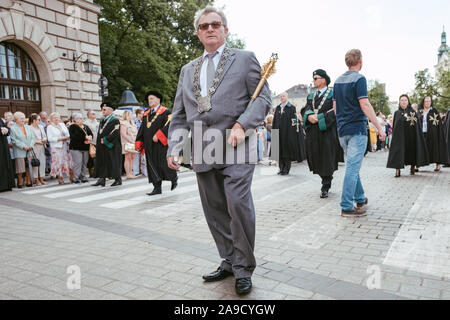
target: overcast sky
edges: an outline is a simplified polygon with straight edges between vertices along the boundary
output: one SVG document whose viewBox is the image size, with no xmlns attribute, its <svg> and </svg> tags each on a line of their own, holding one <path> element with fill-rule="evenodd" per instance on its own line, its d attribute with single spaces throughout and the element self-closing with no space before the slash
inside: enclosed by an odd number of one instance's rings
<svg viewBox="0 0 450 320">
<path fill-rule="evenodd" d="M 245 40 L 247 50 L 254 51 L 261 64 L 267 62 L 273 52 L 278 53 L 277 72 L 269 81 L 271 90 L 280 93 L 297 84 L 311 84 L 313 70 L 320 68 L 325 69 L 333 81 L 347 70 L 344 60 L 345 53 L 352 48 L 361 49 L 363 56 L 363 68 L 361 72 L 369 80 L 377 80 L 386 83 L 386 90 L 391 100 L 396 101 L 400 94 L 414 90 L 414 73 L 429 67 L 434 77 L 434 67 L 437 62 L 437 55 L 441 40 L 442 29 L 445 24 L 447 35 L 450 35 L 450 0 L 324 0 L 320 1 L 284 0 L 215 0 L 216 7 L 225 7 L 230 32 Z"/>
</svg>

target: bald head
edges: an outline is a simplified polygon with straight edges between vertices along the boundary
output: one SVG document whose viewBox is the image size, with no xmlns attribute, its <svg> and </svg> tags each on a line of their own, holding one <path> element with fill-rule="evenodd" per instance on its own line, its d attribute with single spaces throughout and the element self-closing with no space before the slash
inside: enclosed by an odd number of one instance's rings
<svg viewBox="0 0 450 320">
<path fill-rule="evenodd" d="M 280 94 L 280 100 L 282 104 L 283 104 L 287 103 L 288 99 L 288 95 L 287 92 L 284 92 Z"/>
</svg>

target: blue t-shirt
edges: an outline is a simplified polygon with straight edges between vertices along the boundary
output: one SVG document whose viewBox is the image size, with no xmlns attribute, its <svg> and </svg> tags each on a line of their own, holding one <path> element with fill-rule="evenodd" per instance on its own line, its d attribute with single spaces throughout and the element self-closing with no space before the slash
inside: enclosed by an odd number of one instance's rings
<svg viewBox="0 0 450 320">
<path fill-rule="evenodd" d="M 356 71 L 347 71 L 335 81 L 333 93 L 333 98 L 336 102 L 336 116 L 339 138 L 348 135 L 356 135 L 360 134 L 367 135 L 367 119 L 360 106 L 359 99 L 364 98 L 368 98 L 367 83 L 365 77 Z"/>
</svg>

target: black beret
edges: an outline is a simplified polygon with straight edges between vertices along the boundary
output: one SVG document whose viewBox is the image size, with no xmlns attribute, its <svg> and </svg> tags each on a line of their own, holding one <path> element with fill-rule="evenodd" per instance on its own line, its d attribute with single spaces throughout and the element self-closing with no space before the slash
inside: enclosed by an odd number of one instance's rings
<svg viewBox="0 0 450 320">
<path fill-rule="evenodd" d="M 321 69 L 318 69 L 313 72 L 313 78 L 316 74 L 317 75 L 325 79 L 328 86 L 330 84 L 331 80 L 329 76 L 327 74 L 325 70 Z"/>
<path fill-rule="evenodd" d="M 146 102 L 148 102 L 148 98 L 151 94 L 152 95 L 160 99 L 160 102 L 162 102 L 163 98 L 162 94 L 160 92 L 153 90 L 151 90 L 146 93 Z"/>
</svg>

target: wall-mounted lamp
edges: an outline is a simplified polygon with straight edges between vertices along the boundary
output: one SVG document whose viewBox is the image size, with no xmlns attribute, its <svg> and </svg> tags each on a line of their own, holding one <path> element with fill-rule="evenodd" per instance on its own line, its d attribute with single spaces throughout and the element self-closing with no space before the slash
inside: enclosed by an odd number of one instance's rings
<svg viewBox="0 0 450 320">
<path fill-rule="evenodd" d="M 75 52 L 74 51 L 73 56 L 74 70 L 77 71 L 76 63 L 79 62 L 79 61 L 83 64 L 85 72 L 92 73 L 94 70 L 94 63 L 88 58 L 84 61 L 80 61 L 80 57 L 81 58 L 84 54 L 85 55 L 84 53 L 77 57 L 76 56 Z"/>
</svg>

